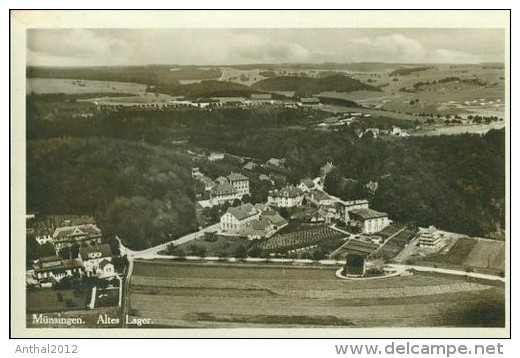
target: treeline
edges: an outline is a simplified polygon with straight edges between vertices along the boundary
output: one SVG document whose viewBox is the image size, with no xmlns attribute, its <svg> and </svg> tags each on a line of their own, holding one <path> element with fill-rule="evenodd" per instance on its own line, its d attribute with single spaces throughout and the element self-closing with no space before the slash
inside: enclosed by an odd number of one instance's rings
<svg viewBox="0 0 520 358">
<path fill-rule="evenodd" d="M 27 141 L 27 211 L 43 214 L 85 214 L 94 216 L 106 236 L 117 234 L 131 249 L 143 249 L 189 232 L 196 228 L 194 204 L 194 195 L 191 183 L 190 164 L 183 158 L 160 146 L 153 146 L 143 143 L 101 138 L 84 139 L 75 137 L 42 139 Z"/>
<path fill-rule="evenodd" d="M 355 79 L 341 75 L 336 75 L 320 78 L 311 78 L 305 77 L 287 76 L 268 78 L 257 82 L 252 85 L 253 89 L 276 91 L 296 91 L 295 96 L 306 96 L 326 91 L 349 92 L 363 90 L 380 91 L 379 88 L 363 83 Z"/>
<path fill-rule="evenodd" d="M 433 67 L 427 66 L 420 66 L 422 67 L 404 68 L 395 70 L 390 73 L 389 72 L 389 76 L 395 76 L 399 75 L 402 76 L 411 74 L 415 72 L 424 71 L 431 69 Z"/>
<path fill-rule="evenodd" d="M 213 80 L 209 80 L 198 83 L 186 84 L 182 85 L 174 83 L 169 85 L 165 84 L 158 85 L 154 91 L 155 92 L 180 96 L 190 99 L 216 97 L 248 97 L 253 93 L 260 93 L 259 91 L 253 90 L 248 86 L 236 83 Z"/>
<path fill-rule="evenodd" d="M 44 78 L 67 79 L 90 80 L 124 82 L 137 83 L 151 85 L 166 85 L 179 84 L 178 80 L 206 80 L 218 78 L 223 74 L 217 67 L 207 68 L 201 68 L 190 66 L 151 65 L 149 66 L 128 66 L 106 67 L 76 67 L 70 68 L 48 67 L 27 67 L 26 72 L 27 78 Z"/>
</svg>

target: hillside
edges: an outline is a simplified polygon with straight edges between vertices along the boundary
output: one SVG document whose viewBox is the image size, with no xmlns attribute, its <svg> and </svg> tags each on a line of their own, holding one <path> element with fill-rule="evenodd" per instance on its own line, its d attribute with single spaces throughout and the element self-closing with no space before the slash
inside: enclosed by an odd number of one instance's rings
<svg viewBox="0 0 520 358">
<path fill-rule="evenodd" d="M 153 146 L 139 142 L 102 138 L 92 138 L 86 139 L 70 137 L 33 140 L 27 142 L 27 211 L 42 214 L 81 214 L 94 215 L 104 234 L 116 233 L 130 249 L 143 249 L 191 231 L 195 228 L 194 194 L 191 189 L 190 165 L 183 158 L 160 146 Z"/>
<path fill-rule="evenodd" d="M 325 91 L 350 92 L 363 90 L 374 91 L 380 91 L 379 88 L 366 84 L 354 79 L 341 75 L 335 75 L 321 78 L 313 78 L 290 76 L 275 77 L 262 80 L 253 84 L 252 88 L 261 90 L 276 91 L 295 91 L 297 96 L 310 95 Z"/>
</svg>

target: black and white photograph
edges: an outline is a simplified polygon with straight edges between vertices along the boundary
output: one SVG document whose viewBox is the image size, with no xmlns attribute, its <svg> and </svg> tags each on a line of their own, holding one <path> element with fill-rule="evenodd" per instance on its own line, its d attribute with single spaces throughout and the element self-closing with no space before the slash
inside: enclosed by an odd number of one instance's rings
<svg viewBox="0 0 520 358">
<path fill-rule="evenodd" d="M 211 26 L 212 11 L 205 11 L 206 25 L 188 26 L 162 19 L 159 11 L 155 27 L 144 14 L 142 24 L 110 27 L 109 22 L 87 21 L 74 26 L 52 21 L 44 26 L 26 26 L 16 61 L 22 75 L 12 91 L 20 106 L 11 119 L 21 141 L 18 209 L 13 214 L 20 225 L 10 241 L 16 241 L 18 276 L 10 283 L 22 294 L 15 304 L 24 335 L 51 337 L 64 330 L 85 337 L 107 327 L 124 335 L 150 331 L 162 336 L 209 335 L 231 329 L 246 336 L 269 336 L 274 328 L 288 332 L 309 329 L 354 334 L 359 330 L 374 329 L 384 334 L 425 329 L 429 336 L 449 338 L 451 328 L 480 338 L 509 335 L 509 50 L 509 13 L 505 11 L 455 12 L 461 23 L 442 26 L 442 12 L 432 12 L 432 22 L 418 27 L 414 11 L 402 11 L 403 19 L 392 26 L 378 25 L 353 11 L 304 12 L 300 26 L 246 25 Z M 353 19 L 328 26 L 319 18 L 327 15 Z M 104 12 L 87 11 L 88 19 L 103 18 Z M 276 19 L 300 14 L 288 11 L 272 14 Z M 482 23 L 464 20 L 465 16 L 483 18 Z M 241 11 L 227 11 L 229 17 L 242 17 Z M 249 10 L 244 18 L 266 14 Z M 197 18 L 197 12 L 186 12 L 186 17 Z M 68 16 L 66 11 L 48 16 Z"/>
</svg>

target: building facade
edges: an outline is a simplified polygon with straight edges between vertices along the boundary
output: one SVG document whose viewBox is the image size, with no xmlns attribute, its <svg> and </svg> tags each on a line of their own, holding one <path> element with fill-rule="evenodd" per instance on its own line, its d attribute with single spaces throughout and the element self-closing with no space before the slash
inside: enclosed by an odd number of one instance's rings
<svg viewBox="0 0 520 358">
<path fill-rule="evenodd" d="M 380 231 L 390 224 L 387 214 L 373 210 L 369 209 L 354 209 L 349 212 L 350 220 L 350 224 L 359 228 L 363 233 L 368 234 L 376 233 Z"/>
<path fill-rule="evenodd" d="M 221 231 L 233 233 L 237 233 L 245 229 L 248 223 L 254 220 L 258 220 L 260 218 L 261 212 L 254 207 L 253 205 L 248 203 L 237 207 L 232 207 L 228 208 L 227 212 L 221 217 L 220 222 L 220 227 Z"/>
<path fill-rule="evenodd" d="M 85 224 L 81 225 L 62 227 L 58 228 L 54 231 L 53 236 L 53 241 L 56 251 L 75 243 L 79 245 L 88 245 L 99 244 L 101 243 L 102 233 L 100 229 L 94 224 Z"/>
<path fill-rule="evenodd" d="M 249 178 L 239 173 L 234 173 L 232 172 L 231 174 L 227 176 L 227 177 L 229 184 L 235 188 L 240 198 L 245 195 L 249 195 L 250 194 L 249 183 Z"/>
<path fill-rule="evenodd" d="M 34 277 L 41 285 L 51 285 L 62 280 L 64 277 L 80 276 L 82 275 L 83 269 L 82 263 L 76 259 L 64 259 L 58 256 L 47 257 L 42 258 L 33 265 Z"/>
<path fill-rule="evenodd" d="M 281 189 L 282 190 L 271 191 L 268 196 L 268 204 L 280 208 L 290 208 L 294 207 L 301 206 L 303 201 L 304 196 L 302 191 L 298 188 L 293 186 L 288 186 Z"/>
<path fill-rule="evenodd" d="M 107 262 L 112 262 L 112 253 L 109 244 L 101 244 L 103 245 L 87 246 L 80 248 L 78 257 L 83 263 L 84 268 L 86 276 L 96 276 L 101 278 L 110 276 L 114 275 L 113 267 L 107 266 Z M 105 272 L 104 268 L 108 268 L 107 272 Z"/>
</svg>

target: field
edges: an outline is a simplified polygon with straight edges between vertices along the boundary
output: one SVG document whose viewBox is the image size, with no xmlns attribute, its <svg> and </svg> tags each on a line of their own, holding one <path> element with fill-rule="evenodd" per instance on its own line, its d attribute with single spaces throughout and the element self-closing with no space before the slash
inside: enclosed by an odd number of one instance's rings
<svg viewBox="0 0 520 358">
<path fill-rule="evenodd" d="M 26 94 L 33 93 L 37 94 L 52 93 L 77 94 L 86 93 L 143 93 L 146 89 L 146 85 L 140 84 L 117 82 L 103 81 L 96 81 L 61 79 L 39 78 L 28 78 L 26 86 Z"/>
<path fill-rule="evenodd" d="M 417 113 L 436 114 L 471 114 L 504 116 L 504 69 L 488 68 L 478 65 L 437 65 L 424 70 L 396 75 L 391 75 L 391 72 L 369 72 L 352 74 L 352 77 L 375 86 L 381 86 L 383 92 L 367 91 L 358 91 L 350 93 L 340 93 L 324 92 L 320 95 L 353 100 L 364 106 L 402 114 Z M 450 78 L 454 80 L 445 80 Z"/>
<path fill-rule="evenodd" d="M 458 238 L 456 242 L 452 246 L 447 253 L 441 253 L 428 256 L 415 261 L 419 264 L 421 263 L 438 265 L 440 267 L 451 267 L 461 269 L 468 269 L 478 271 L 488 272 L 497 274 L 505 271 L 505 243 L 502 241 L 497 241 L 485 239 L 469 238 Z"/>
<path fill-rule="evenodd" d="M 91 293 L 90 289 L 86 289 L 75 293 L 72 289 L 31 289 L 26 292 L 27 313 L 50 312 L 68 311 L 75 310 L 83 310 L 86 308 L 86 304 L 89 302 Z"/>
<path fill-rule="evenodd" d="M 400 327 L 427 326 L 504 326 L 504 289 L 502 285 L 493 286 L 460 278 L 419 274 L 408 277 L 398 277 L 375 281 L 352 281 L 340 280 L 335 277 L 333 268 L 238 264 L 201 264 L 146 262 L 136 262 L 130 288 L 130 315 L 152 319 L 153 327 L 245 328 L 250 327 Z"/>
<path fill-rule="evenodd" d="M 285 251 L 299 248 L 308 247 L 326 239 L 341 238 L 346 235 L 326 226 L 322 226 L 299 231 L 276 235 L 264 241 L 260 245 L 261 249 L 267 251 Z"/>
<path fill-rule="evenodd" d="M 375 256 L 382 257 L 389 259 L 391 259 L 398 255 L 403 249 L 411 240 L 415 234 L 411 231 L 406 229 L 401 232 L 386 242 L 375 254 Z"/>
</svg>

